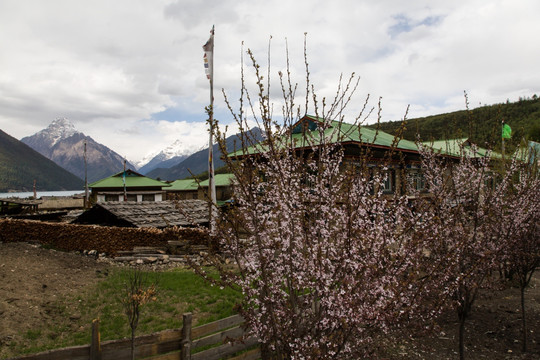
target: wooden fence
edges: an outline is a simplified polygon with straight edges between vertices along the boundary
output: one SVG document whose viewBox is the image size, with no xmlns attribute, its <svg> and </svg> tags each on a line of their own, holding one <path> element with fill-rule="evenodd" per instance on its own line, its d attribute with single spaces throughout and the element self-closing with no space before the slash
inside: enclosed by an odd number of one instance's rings
<svg viewBox="0 0 540 360">
<path fill-rule="evenodd" d="M 229 342 L 230 339 L 239 339 L 244 333 L 242 327 L 243 319 L 239 314 L 197 327 L 192 328 L 192 313 L 185 313 L 183 317 L 183 325 L 181 329 L 166 330 L 148 335 L 138 336 L 135 340 L 135 359 L 170 360 L 216 360 L 220 359 L 241 360 L 254 360 L 260 358 L 259 340 L 253 337 L 240 341 Z M 94 320 L 92 327 L 92 343 L 88 345 L 65 348 L 14 358 L 12 360 L 126 360 L 131 359 L 131 339 L 126 339 L 100 342 L 99 321 Z M 240 355 L 233 356 L 241 351 Z M 207 349 L 201 351 L 202 347 Z"/>
</svg>

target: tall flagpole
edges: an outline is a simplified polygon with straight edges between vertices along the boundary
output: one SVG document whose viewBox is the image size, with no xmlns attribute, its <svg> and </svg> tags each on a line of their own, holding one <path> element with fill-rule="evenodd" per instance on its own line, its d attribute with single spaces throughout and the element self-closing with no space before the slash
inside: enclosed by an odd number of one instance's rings
<svg viewBox="0 0 540 360">
<path fill-rule="evenodd" d="M 209 185 L 209 197 L 211 201 L 211 205 L 209 211 L 209 215 L 210 231 L 213 232 L 215 227 L 215 217 L 216 219 L 215 211 L 217 204 L 214 174 L 213 153 L 213 103 L 214 105 L 213 86 L 214 74 L 213 70 L 214 48 L 214 25 L 212 28 L 210 37 L 203 47 L 204 53 L 204 61 L 205 71 L 210 83 L 210 104 L 208 114 L 209 112 L 209 144 L 208 163 Z"/>
</svg>

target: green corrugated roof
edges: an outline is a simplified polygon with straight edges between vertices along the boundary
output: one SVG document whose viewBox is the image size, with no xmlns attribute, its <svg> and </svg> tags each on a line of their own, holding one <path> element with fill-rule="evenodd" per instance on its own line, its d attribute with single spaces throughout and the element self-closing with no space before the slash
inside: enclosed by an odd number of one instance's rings
<svg viewBox="0 0 540 360">
<path fill-rule="evenodd" d="M 394 136 L 385 132 L 365 127 L 336 121 L 332 121 L 330 127 L 324 131 L 324 137 L 330 143 L 354 143 L 391 149 L 394 146 L 398 150 L 415 152 L 419 151 L 418 146 L 414 142 L 403 139 L 399 141 L 397 145 L 394 145 Z M 283 141 L 276 143 L 282 146 L 287 146 L 291 140 L 295 144 L 295 148 L 299 148 L 319 145 L 321 141 L 317 127 L 317 123 L 322 123 L 324 119 L 306 114 L 294 127 L 291 134 L 283 135 Z M 488 151 L 486 148 L 477 147 L 476 152 L 473 154 L 467 138 L 462 139 L 442 140 L 422 143 L 446 155 L 461 157 L 461 144 L 466 143 L 464 149 L 467 154 L 474 157 L 485 157 Z M 244 150 L 240 150 L 228 155 L 232 157 L 262 153 L 268 150 L 267 146 L 264 141 Z M 491 152 L 491 158 L 501 158 L 500 154 L 495 152 Z M 307 129 L 304 133 L 301 126 L 307 122 Z"/>
<path fill-rule="evenodd" d="M 152 179 L 144 176 L 132 170 L 127 169 L 125 178 L 126 188 L 135 187 L 155 187 L 153 188 L 169 187 L 170 185 L 157 180 Z M 124 188 L 124 182 L 123 178 L 124 170 L 118 173 L 106 178 L 97 181 L 90 184 L 89 185 L 90 188 Z"/>
<path fill-rule="evenodd" d="M 467 156 L 476 157 L 485 157 L 489 150 L 481 147 L 476 147 L 476 151 L 474 154 L 473 152 L 468 138 L 461 138 L 459 139 L 440 140 L 431 142 L 423 142 L 423 144 L 432 148 L 437 151 L 439 151 L 443 154 L 459 157 L 461 156 L 461 148 L 463 145 L 463 151 Z M 491 158 L 502 158 L 501 154 L 491 151 Z"/>
<path fill-rule="evenodd" d="M 223 186 L 227 186 L 231 185 L 234 179 L 234 174 L 216 174 L 214 177 L 216 187 Z M 208 187 L 209 185 L 209 179 L 202 181 L 200 184 L 201 187 Z"/>
<path fill-rule="evenodd" d="M 332 121 L 330 127 L 324 131 L 324 137 L 331 143 L 344 143 L 351 142 L 374 146 L 390 148 L 393 146 L 394 136 L 384 132 L 371 129 L 366 127 L 334 121 Z M 307 115 L 300 121 L 293 130 L 293 134 L 284 135 L 283 142 L 280 143 L 284 145 L 289 144 L 290 138 L 294 143 L 296 148 L 300 148 L 313 145 L 316 146 L 320 144 L 319 130 L 317 131 L 317 123 L 323 122 L 323 118 Z M 263 142 L 250 147 L 244 151 L 240 150 L 228 156 L 236 156 L 249 155 L 264 152 L 267 150 L 266 146 Z M 418 148 L 414 142 L 402 139 L 397 145 L 397 149 L 417 152 Z M 308 122 L 307 130 L 303 133 L 300 129 L 301 124 Z M 309 141 L 306 141 L 304 135 L 309 136 Z"/>
<path fill-rule="evenodd" d="M 177 191 L 187 191 L 196 190 L 198 189 L 198 185 L 196 181 L 192 179 L 184 179 L 182 180 L 177 180 L 171 183 L 171 187 L 170 187 L 166 190 Z"/>
<path fill-rule="evenodd" d="M 389 134 L 382 131 L 378 131 L 365 127 L 360 127 L 356 125 L 341 123 L 341 133 L 345 134 L 345 137 L 342 142 L 347 138 L 351 141 L 355 142 L 359 142 L 386 147 L 392 147 L 395 138 L 394 135 Z M 396 146 L 397 149 L 413 151 L 418 151 L 417 145 L 412 141 L 401 139 Z M 333 121 L 332 126 L 339 126 L 339 122 Z M 337 133 L 335 136 L 336 142 L 340 136 Z M 332 131 L 330 128 L 327 132 Z"/>
</svg>

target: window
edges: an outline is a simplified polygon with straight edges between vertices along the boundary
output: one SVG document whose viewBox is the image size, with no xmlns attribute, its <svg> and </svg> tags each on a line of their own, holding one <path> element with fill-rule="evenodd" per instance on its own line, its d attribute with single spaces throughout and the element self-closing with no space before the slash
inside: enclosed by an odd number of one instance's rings
<svg viewBox="0 0 540 360">
<path fill-rule="evenodd" d="M 135 201 L 136 203 L 137 199 L 137 195 L 135 194 L 128 194 L 127 197 L 127 201 Z"/>
<path fill-rule="evenodd" d="M 106 194 L 105 197 L 105 202 L 118 201 L 119 201 L 119 199 L 118 195 L 116 195 Z"/>
<path fill-rule="evenodd" d="M 426 185 L 424 176 L 423 172 L 422 172 L 418 170 L 414 171 L 411 171 L 408 175 L 407 179 L 408 181 L 409 189 L 413 191 L 425 191 L 426 189 Z"/>
<path fill-rule="evenodd" d="M 389 170 L 388 170 L 383 173 L 384 177 L 383 184 L 383 189 L 382 189 L 384 193 L 392 193 L 394 192 L 395 184 L 395 170 L 391 169 Z"/>
<path fill-rule="evenodd" d="M 143 194 L 142 201 L 155 201 L 155 194 Z"/>
</svg>

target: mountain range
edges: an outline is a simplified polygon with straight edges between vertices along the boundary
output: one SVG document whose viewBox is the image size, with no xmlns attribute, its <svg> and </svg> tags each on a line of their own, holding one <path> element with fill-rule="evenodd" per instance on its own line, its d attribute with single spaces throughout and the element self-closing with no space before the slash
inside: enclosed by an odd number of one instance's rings
<svg viewBox="0 0 540 360">
<path fill-rule="evenodd" d="M 21 191 L 33 191 L 34 179 L 36 182 L 36 189 L 40 191 L 65 190 L 76 190 L 85 188 L 82 180 L 31 148 L 13 137 L 0 130 L 0 192 Z"/>
<path fill-rule="evenodd" d="M 89 183 L 102 179 L 122 170 L 124 166 L 124 160 L 120 155 L 77 130 L 67 118 L 57 118 L 46 128 L 30 136 L 23 137 L 20 141 L 81 179 L 85 178 L 84 156 L 86 143 L 86 156 L 87 168 L 86 172 Z M 126 161 L 126 166 L 150 177 L 165 180 L 174 180 L 184 178 L 207 171 L 208 163 L 208 147 L 195 153 L 179 140 L 159 152 L 150 154 L 135 165 Z M 239 134 L 226 138 L 227 150 L 231 151 L 240 144 Z M 224 165 L 218 145 L 213 146 L 215 160 L 214 165 L 216 169 Z M 260 129 L 256 128 L 251 131 L 254 142 L 262 139 Z"/>
<path fill-rule="evenodd" d="M 31 190 L 34 179 L 38 180 L 38 188 L 42 190 L 82 189 L 82 182 L 68 172 L 71 172 L 84 180 L 84 147 L 85 141 L 87 146 L 88 180 L 92 182 L 109 176 L 122 170 L 124 165 L 124 159 L 117 153 L 80 132 L 66 119 L 55 119 L 47 128 L 21 140 L 43 156 L 1 131 L 0 142 L 0 190 Z M 371 125 L 391 134 L 399 132 L 407 139 L 414 140 L 419 133 L 423 140 L 467 137 L 480 146 L 493 147 L 496 151 L 500 144 L 500 125 L 503 120 L 512 127 L 512 138 L 506 145 L 508 150 L 517 146 L 523 138 L 540 142 L 540 99 L 535 95 L 531 98 L 521 99 L 517 102 L 482 106 L 469 111 L 465 110 L 415 119 L 409 119 L 404 129 L 401 121 L 387 122 Z M 177 141 L 158 153 L 150 154 L 138 164 L 140 168 L 128 162 L 126 166 L 154 178 L 165 180 L 183 179 L 207 171 L 208 149 L 204 149 L 192 154 L 181 141 Z M 228 151 L 234 150 L 241 142 L 238 134 L 225 139 Z M 218 145 L 214 145 L 214 166 L 216 170 L 224 165 Z M 256 142 L 262 139 L 261 131 L 255 127 L 252 134 Z M 64 168 L 59 170 L 55 163 Z"/>
<path fill-rule="evenodd" d="M 208 147 L 195 153 L 176 165 L 169 168 L 156 168 L 145 175 L 147 176 L 156 179 L 171 181 L 173 180 L 182 179 L 208 171 Z M 230 152 L 238 149 L 241 144 L 240 134 L 237 134 L 227 137 L 225 141 L 227 152 Z M 221 158 L 223 154 L 222 154 L 217 143 L 213 147 L 214 168 L 217 169 L 225 165 L 224 161 Z M 252 128 L 249 138 L 249 143 L 262 141 L 263 137 L 262 131 L 258 128 Z"/>
<path fill-rule="evenodd" d="M 101 179 L 123 170 L 124 164 L 124 159 L 117 153 L 80 132 L 78 132 L 70 121 L 64 118 L 58 118 L 51 123 L 48 127 L 31 136 L 22 138 L 21 141 L 29 146 L 41 154 L 75 175 L 81 179 L 85 179 L 84 148 L 86 142 L 87 170 L 88 182 L 90 183 Z M 134 168 L 133 164 L 126 162 L 126 167 Z"/>
</svg>

